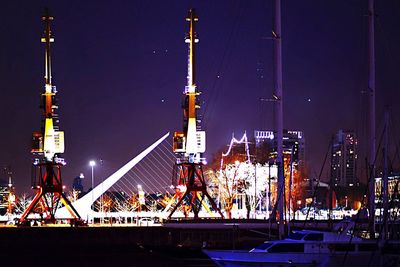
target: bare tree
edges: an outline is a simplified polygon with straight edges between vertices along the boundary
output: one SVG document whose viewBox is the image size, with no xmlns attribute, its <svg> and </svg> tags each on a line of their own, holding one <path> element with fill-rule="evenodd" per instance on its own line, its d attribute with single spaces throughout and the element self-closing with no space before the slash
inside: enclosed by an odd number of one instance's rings
<svg viewBox="0 0 400 267">
<path fill-rule="evenodd" d="M 130 197 L 122 199 L 115 199 L 114 204 L 114 209 L 118 212 L 131 212 L 137 210 L 139 205 L 138 199 L 136 194 L 133 193 Z"/>
<path fill-rule="evenodd" d="M 29 196 L 25 193 L 24 193 L 19 197 L 17 198 L 15 208 L 15 213 L 18 214 L 22 214 L 26 209 L 32 201 L 32 198 L 28 197 Z"/>
</svg>

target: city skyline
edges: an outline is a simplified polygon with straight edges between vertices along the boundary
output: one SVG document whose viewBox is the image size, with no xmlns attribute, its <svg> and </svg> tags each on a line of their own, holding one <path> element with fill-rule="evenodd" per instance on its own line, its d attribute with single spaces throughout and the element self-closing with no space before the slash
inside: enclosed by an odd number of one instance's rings
<svg viewBox="0 0 400 267">
<path fill-rule="evenodd" d="M 233 132 L 273 129 L 272 102 L 259 100 L 272 98 L 272 43 L 271 38 L 273 1 L 256 1 L 249 3 L 223 1 L 218 3 L 200 1 L 165 3 L 158 1 L 147 3 L 118 2 L 112 5 L 105 1 L 87 2 L 74 5 L 66 1 L 33 3 L 25 0 L 21 9 L 19 3 L 7 3 L 0 13 L 2 35 L 7 37 L 0 47 L 0 84 L 3 102 L 1 110 L 3 125 L 0 165 L 11 165 L 17 192 L 29 192 L 31 160 L 30 139 L 32 132 L 40 129 L 41 114 L 39 97 L 43 90 L 44 47 L 40 42 L 44 26 L 40 20 L 46 5 L 55 18 L 52 28 L 55 39 L 52 52 L 53 62 L 53 80 L 59 92 L 60 114 L 60 129 L 65 131 L 66 149 L 64 156 L 68 164 L 63 170 L 64 185 L 70 186 L 78 173 L 90 174 L 89 160 L 103 161 L 95 168 L 100 178 L 112 173 L 165 133 L 182 129 L 181 97 L 186 81 L 187 47 L 183 40 L 188 28 L 185 19 L 188 8 L 195 7 L 199 16 L 198 30 L 197 79 L 204 114 L 203 127 L 207 132 L 207 157 L 228 143 Z M 283 82 L 284 102 L 284 128 L 303 131 L 307 137 L 307 157 L 311 176 L 319 172 L 332 135 L 339 129 L 363 130 L 366 115 L 367 59 L 367 0 L 354 2 L 338 1 L 319 3 L 314 1 L 286 2 L 282 5 Z M 383 106 L 390 105 L 394 115 L 399 109 L 394 105 L 399 96 L 400 79 L 396 73 L 400 55 L 397 49 L 400 40 L 396 30 L 399 24 L 400 5 L 395 1 L 377 1 L 376 51 L 377 59 L 377 139 L 383 128 Z M 360 146 L 366 145 L 360 133 Z"/>
</svg>

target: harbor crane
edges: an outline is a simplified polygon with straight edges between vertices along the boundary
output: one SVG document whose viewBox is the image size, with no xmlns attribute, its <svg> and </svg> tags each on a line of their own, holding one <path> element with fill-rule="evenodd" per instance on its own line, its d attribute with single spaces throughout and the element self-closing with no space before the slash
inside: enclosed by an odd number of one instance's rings
<svg viewBox="0 0 400 267">
<path fill-rule="evenodd" d="M 206 144 L 206 136 L 205 131 L 202 131 L 200 125 L 201 121 L 197 115 L 197 111 L 200 107 L 197 97 L 200 93 L 197 89 L 195 71 L 195 47 L 199 40 L 195 31 L 195 26 L 198 19 L 194 9 L 190 9 L 186 19 L 189 23 L 189 31 L 184 41 L 188 44 L 188 65 L 187 84 L 184 88 L 182 105 L 183 111 L 183 131 L 178 131 L 174 133 L 173 140 L 173 151 L 176 156 L 176 162 L 174 167 L 173 184 L 175 185 L 176 191 L 173 201 L 178 201 L 167 218 L 170 219 L 178 207 L 184 204 L 193 212 L 194 218 L 198 218 L 198 215 L 205 198 L 207 197 L 214 211 L 218 212 L 222 218 L 224 217 L 214 201 L 207 192 L 207 188 L 203 172 L 203 165 L 205 165 L 205 160 L 201 154 L 205 152 Z"/>
<path fill-rule="evenodd" d="M 64 193 L 61 175 L 61 167 L 65 165 L 64 159 L 60 157 L 64 150 L 64 132 L 59 130 L 59 123 L 57 99 L 57 89 L 52 83 L 51 60 L 51 45 L 54 41 L 51 30 L 51 23 L 55 18 L 49 15 L 47 7 L 42 20 L 45 26 L 44 35 L 40 41 L 45 44 L 45 74 L 44 78 L 45 84 L 45 92 L 41 95 L 42 103 L 43 115 L 41 131 L 33 133 L 32 144 L 32 153 L 35 157 L 32 168 L 32 187 L 36 190 L 36 194 L 31 203 L 19 219 L 19 225 L 28 225 L 30 220 L 41 220 L 52 223 L 56 221 L 55 214 L 58 208 L 61 207 L 61 203 L 67 208 L 73 219 L 76 224 L 81 223 L 81 217 L 67 198 Z"/>
</svg>

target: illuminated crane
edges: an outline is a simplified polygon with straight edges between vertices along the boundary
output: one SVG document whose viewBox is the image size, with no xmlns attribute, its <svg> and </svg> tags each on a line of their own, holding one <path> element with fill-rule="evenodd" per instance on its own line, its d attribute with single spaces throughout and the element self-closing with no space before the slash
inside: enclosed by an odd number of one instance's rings
<svg viewBox="0 0 400 267">
<path fill-rule="evenodd" d="M 81 218 L 63 192 L 63 188 L 61 176 L 61 166 L 65 165 L 64 159 L 59 157 L 61 153 L 64 153 L 64 132 L 59 130 L 58 124 L 59 122 L 57 111 L 58 107 L 56 99 L 57 92 L 56 87 L 52 85 L 51 62 L 51 45 L 54 41 L 49 24 L 55 19 L 51 16 L 46 8 L 45 15 L 41 18 L 45 25 L 44 36 L 40 41 L 45 44 L 45 91 L 42 95 L 42 107 L 44 109 L 41 132 L 33 132 L 33 146 L 31 152 L 37 157 L 34 161 L 32 171 L 32 187 L 37 190 L 34 199 L 22 215 L 19 221 L 20 224 L 24 224 L 30 220 L 29 215 L 33 213 L 38 213 L 43 220 L 49 222 L 56 222 L 55 214 L 61 203 L 67 208 L 76 222 L 80 222 Z"/>
<path fill-rule="evenodd" d="M 205 132 L 200 130 L 200 121 L 197 116 L 197 109 L 201 108 L 196 98 L 200 93 L 197 90 L 195 76 L 195 44 L 199 42 L 195 30 L 195 25 L 198 19 L 195 13 L 194 9 L 190 9 L 186 19 L 189 23 L 189 31 L 185 39 L 189 46 L 188 55 L 188 66 L 187 85 L 184 90 L 182 107 L 183 109 L 183 131 L 174 133 L 173 142 L 173 150 L 177 158 L 174 170 L 173 184 L 175 184 L 177 190 L 174 199 L 178 201 L 172 210 L 168 218 L 172 216 L 175 211 L 180 205 L 185 203 L 188 208 L 193 211 L 195 219 L 197 218 L 204 198 L 207 197 L 213 209 L 219 213 L 222 218 L 223 216 L 213 200 L 207 192 L 202 166 L 205 164 L 205 160 L 200 156 L 205 152 Z"/>
</svg>

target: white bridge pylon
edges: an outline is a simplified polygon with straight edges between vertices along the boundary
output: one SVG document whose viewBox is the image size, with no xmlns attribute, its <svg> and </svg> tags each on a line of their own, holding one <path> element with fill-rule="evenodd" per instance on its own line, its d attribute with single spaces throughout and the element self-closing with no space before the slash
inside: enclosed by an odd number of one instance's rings
<svg viewBox="0 0 400 267">
<path fill-rule="evenodd" d="M 74 202 L 72 204 L 79 214 L 83 219 L 88 218 L 94 212 L 90 209 L 94 201 L 95 201 L 118 181 L 122 177 L 153 150 L 162 142 L 169 136 L 169 132 L 166 134 L 130 161 L 106 179 L 101 183 L 96 186 L 93 190 L 89 192 L 81 198 Z M 73 218 L 70 213 L 65 206 L 57 210 L 56 214 L 56 218 L 63 219 Z"/>
</svg>

